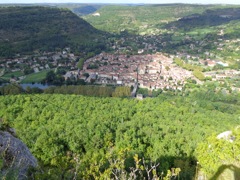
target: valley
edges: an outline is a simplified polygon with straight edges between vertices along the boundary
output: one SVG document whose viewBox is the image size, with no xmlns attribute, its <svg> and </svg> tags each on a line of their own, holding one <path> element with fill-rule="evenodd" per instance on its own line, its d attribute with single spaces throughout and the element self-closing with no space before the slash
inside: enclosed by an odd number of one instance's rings
<svg viewBox="0 0 240 180">
<path fill-rule="evenodd" d="M 240 160 L 239 155 L 240 133 L 239 129 L 240 113 L 240 5 L 228 5 L 214 4 L 210 5 L 188 4 L 141 4 L 42 3 L 38 4 L 0 4 L 0 139 L 7 132 L 18 138 L 27 146 L 39 165 L 28 169 L 28 179 L 126 179 L 171 180 L 175 179 L 190 180 L 195 179 L 207 180 L 240 178 Z M 0 142 L 0 179 L 17 179 L 19 172 L 12 164 L 20 164 L 9 152 L 10 147 Z"/>
<path fill-rule="evenodd" d="M 151 32 L 144 35 L 138 35 L 126 29 L 122 30 L 119 34 L 113 34 L 101 33 L 98 35 L 89 35 L 89 37 L 98 39 L 96 43 L 91 42 L 88 46 L 83 46 L 79 43 L 73 46 L 71 42 L 69 47 L 63 44 L 53 51 L 45 51 L 41 48 L 36 48 L 33 54 L 25 53 L 20 53 L 1 59 L 0 65 L 0 69 L 6 80 L 28 83 L 41 82 L 46 82 L 46 73 L 38 80 L 34 81 L 31 77 L 23 80 L 28 74 L 51 70 L 55 72 L 59 69 L 64 69 L 61 73 L 62 78 L 58 85 L 64 84 L 64 80 L 70 79 L 74 81 L 81 79 L 86 83 L 108 85 L 122 85 L 133 86 L 137 79 L 137 67 L 140 66 L 139 70 L 145 73 L 139 73 L 139 87 L 151 90 L 160 89 L 170 89 L 181 90 L 188 79 L 192 79 L 200 84 L 207 80 L 221 80 L 215 77 L 219 70 L 222 78 L 221 78 L 231 89 L 238 90 L 240 84 L 235 82 L 240 78 L 237 71 L 234 77 L 224 76 L 225 72 L 234 69 L 238 71 L 240 65 L 239 48 L 238 48 L 240 40 L 233 37 L 238 31 L 237 27 L 238 11 L 232 11 L 232 6 L 223 7 L 217 6 L 193 6 L 172 5 L 170 6 L 148 6 L 144 7 L 138 6 L 132 8 L 145 11 L 146 17 L 141 17 L 142 21 L 146 20 L 154 24 L 157 20 L 149 21 L 153 9 L 163 10 L 165 21 L 170 15 L 166 16 L 167 12 L 173 9 L 179 19 L 172 19 L 169 23 L 164 22 L 158 29 L 163 30 L 160 34 Z M 148 60 L 141 65 L 141 60 L 132 64 L 132 59 L 136 58 L 143 59 L 147 56 L 157 56 L 158 53 L 163 53 L 165 56 L 170 57 L 169 62 L 160 65 L 161 61 L 151 59 L 151 61 L 157 61 L 158 65 L 150 65 Z M 223 24 L 210 24 L 214 22 L 208 21 L 210 27 L 206 28 L 204 24 L 203 17 L 211 18 L 211 14 L 220 18 L 218 22 Z M 99 9 L 95 9 L 98 14 L 105 14 L 105 8 L 109 8 L 108 13 L 112 13 L 111 8 L 114 10 L 121 10 L 122 6 L 105 6 Z M 173 69 L 176 57 L 184 61 L 183 63 L 190 68 L 179 67 L 179 70 Z M 91 18 L 102 18 L 102 22 L 107 17 L 95 16 L 93 11 L 91 14 L 84 17 L 97 28 L 99 28 Z M 108 56 L 113 56 L 113 60 L 123 57 L 123 62 L 118 62 L 112 63 L 108 61 Z M 146 75 L 148 66 L 159 69 L 155 73 Z M 165 70 L 165 66 L 169 71 L 169 66 L 173 66 L 171 71 L 160 76 L 160 69 Z M 179 79 L 185 70 L 189 70 L 188 75 Z M 119 19 L 120 22 L 125 23 L 127 19 Z M 195 70 L 200 70 L 200 73 L 192 73 Z M 93 79 L 85 77 L 86 74 L 90 75 Z M 90 30 L 96 34 L 98 30 Z M 124 7 L 127 13 L 129 7 Z M 101 74 L 97 80 L 96 76 L 97 74 Z M 110 19 L 115 16 L 107 15 Z M 28 11 L 34 11 L 29 7 Z M 189 21 L 195 21 L 189 25 Z M 42 42 L 47 44 L 47 40 Z M 115 64 L 120 64 L 117 68 Z M 118 72 L 119 67 L 122 71 Z M 196 15 L 188 15 L 192 13 Z M 72 32 L 70 36 L 74 36 Z M 103 62 L 104 58 L 107 62 Z M 7 53 L 2 51 L 2 54 Z M 36 75 L 32 74 L 33 78 Z M 200 77 L 195 75 L 200 74 Z"/>
</svg>

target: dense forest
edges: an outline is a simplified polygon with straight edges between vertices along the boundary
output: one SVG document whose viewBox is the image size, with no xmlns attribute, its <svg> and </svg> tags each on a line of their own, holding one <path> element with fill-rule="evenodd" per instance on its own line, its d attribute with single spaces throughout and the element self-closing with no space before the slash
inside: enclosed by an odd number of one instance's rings
<svg viewBox="0 0 240 180">
<path fill-rule="evenodd" d="M 83 52 L 94 52 L 100 49 L 101 50 L 105 48 L 103 41 L 104 41 L 104 33 L 94 28 L 88 23 L 70 11 L 70 10 L 54 8 L 44 7 L 2 7 L 0 10 L 0 30 L 1 28 L 0 37 L 1 35 L 0 42 L 1 42 L 0 49 L 0 57 L 10 57 L 18 53 L 24 54 L 25 53 L 31 53 L 36 50 L 45 51 L 53 51 L 60 50 L 66 47 L 70 47 L 72 51 Z"/>
<path fill-rule="evenodd" d="M 0 107 L 1 127 L 5 126 L 14 127 L 18 136 L 30 149 L 39 162 L 39 168 L 32 171 L 32 177 L 39 179 L 102 179 L 117 178 L 122 179 L 138 177 L 140 180 L 144 177 L 148 179 L 177 177 L 181 179 L 190 179 L 196 176 L 197 161 L 201 162 L 201 170 L 211 177 L 216 173 L 224 160 L 230 156 L 212 156 L 213 160 L 208 162 L 209 157 L 204 153 L 206 146 L 206 138 L 214 135 L 210 139 L 212 143 L 215 143 L 214 137 L 223 131 L 230 130 L 239 125 L 240 109 L 240 94 L 227 94 L 222 91 L 216 91 L 216 86 L 209 85 L 184 94 L 176 95 L 169 93 L 160 94 L 157 98 L 147 98 L 141 101 L 135 99 L 88 97 L 76 95 L 39 95 L 35 94 L 29 95 L 22 95 L 0 96 Z M 217 162 L 209 171 L 209 167 L 213 162 Z M 239 155 L 239 149 L 235 148 L 234 153 Z M 239 142 L 238 136 L 235 143 Z"/>
</svg>

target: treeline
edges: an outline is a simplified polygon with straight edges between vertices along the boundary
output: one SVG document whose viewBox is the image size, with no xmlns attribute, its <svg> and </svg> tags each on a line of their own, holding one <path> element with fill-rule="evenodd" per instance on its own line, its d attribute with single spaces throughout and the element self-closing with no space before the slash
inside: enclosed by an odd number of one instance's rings
<svg viewBox="0 0 240 180">
<path fill-rule="evenodd" d="M 9 84 L 11 85 L 6 85 L 2 87 L 0 87 L 0 95 L 7 95 L 28 94 L 42 94 L 40 93 L 49 94 L 71 94 L 88 96 L 99 97 L 130 97 L 131 93 L 131 87 L 123 86 L 116 86 L 118 87 L 110 86 L 105 86 L 85 85 L 73 85 L 65 86 L 67 85 L 59 86 L 51 86 L 43 90 L 39 88 L 35 87 L 32 88 L 28 87 L 24 90 L 20 85 L 16 84 Z"/>
<path fill-rule="evenodd" d="M 131 89 L 130 87 L 122 86 L 117 87 L 109 86 L 95 86 L 91 85 L 79 86 L 75 86 L 71 85 L 73 86 L 66 86 L 54 87 L 50 87 L 44 90 L 44 93 L 49 94 L 68 94 L 83 95 L 87 96 L 104 97 L 130 97 L 131 93 Z"/>
<path fill-rule="evenodd" d="M 239 124 L 240 108 L 240 94 L 225 94 L 220 91 L 216 91 L 215 87 L 209 86 L 197 89 L 183 96 L 172 96 L 167 93 L 161 94 L 156 98 L 147 98 L 141 102 L 135 99 L 86 97 L 74 95 L 59 95 L 53 94 L 0 96 L 0 116 L 3 124 L 15 128 L 18 136 L 30 149 L 39 162 L 39 168 L 32 171 L 32 177 L 39 179 L 118 179 L 151 179 L 155 177 L 162 178 L 168 176 L 168 180 L 175 172 L 179 179 L 193 179 L 195 175 L 198 157 L 205 168 L 208 157 L 202 154 L 207 151 L 200 151 L 200 155 L 196 153 L 197 146 L 213 133 L 219 133 L 231 129 Z M 170 175 L 168 170 L 172 168 Z"/>
</svg>

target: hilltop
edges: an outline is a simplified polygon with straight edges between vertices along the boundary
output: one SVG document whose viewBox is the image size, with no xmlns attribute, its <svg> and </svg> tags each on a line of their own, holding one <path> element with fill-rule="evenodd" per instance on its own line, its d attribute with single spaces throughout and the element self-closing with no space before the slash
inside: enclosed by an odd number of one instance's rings
<svg viewBox="0 0 240 180">
<path fill-rule="evenodd" d="M 0 49 L 0 56 L 4 57 L 13 55 L 17 53 L 21 53 L 22 54 L 36 50 L 45 51 L 53 51 L 67 47 L 69 47 L 73 50 L 83 51 L 90 48 L 94 49 L 101 40 L 103 36 L 102 32 L 94 28 L 88 23 L 84 20 L 80 18 L 69 10 L 63 9 L 44 7 L 7 7 L 3 8 L 0 8 L 0 41 L 1 45 Z"/>
</svg>

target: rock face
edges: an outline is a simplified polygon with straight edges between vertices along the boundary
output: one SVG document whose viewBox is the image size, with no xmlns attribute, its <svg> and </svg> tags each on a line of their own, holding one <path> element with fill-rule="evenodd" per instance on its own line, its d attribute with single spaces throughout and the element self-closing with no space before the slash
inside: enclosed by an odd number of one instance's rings
<svg viewBox="0 0 240 180">
<path fill-rule="evenodd" d="M 3 166 L 1 170 L 0 169 L 0 174 L 3 176 L 7 174 L 9 172 L 16 172 L 17 179 L 27 179 L 27 173 L 29 168 L 32 167 L 37 167 L 37 162 L 36 158 L 32 155 L 28 148 L 23 142 L 16 138 L 8 132 L 2 131 L 0 131 L 0 154 L 3 159 Z"/>
</svg>

